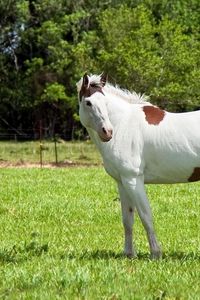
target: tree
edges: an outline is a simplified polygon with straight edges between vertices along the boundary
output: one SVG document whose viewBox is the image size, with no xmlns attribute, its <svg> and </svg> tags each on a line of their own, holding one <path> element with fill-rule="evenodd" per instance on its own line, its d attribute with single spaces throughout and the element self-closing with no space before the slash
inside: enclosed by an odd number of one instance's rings
<svg viewBox="0 0 200 300">
<path fill-rule="evenodd" d="M 153 11 L 143 4 L 133 8 L 122 5 L 119 9 L 111 8 L 103 11 L 99 18 L 99 23 L 102 34 L 102 42 L 99 57 L 100 65 L 106 69 L 113 79 L 121 83 L 124 87 L 149 94 L 154 102 L 161 106 L 173 111 L 180 111 L 191 110 L 199 105 L 199 86 L 198 82 L 199 76 L 199 58 L 200 52 L 199 42 L 197 38 L 196 31 L 192 34 L 188 32 L 188 27 L 178 23 L 170 16 L 168 10 L 165 16 L 158 22 L 158 16 L 156 20 Z"/>
<path fill-rule="evenodd" d="M 181 111 L 196 109 L 199 105 L 199 82 L 200 76 L 199 59 L 200 55 L 199 34 L 199 0 L 141 0 L 133 1 L 105 0 L 101 1 L 93 0 L 49 0 L 9 0 L 0 3 L 0 92 L 1 96 L 0 107 L 0 128 L 14 128 L 23 133 L 29 128 L 33 130 L 41 118 L 46 128 L 50 128 L 47 134 L 52 135 L 55 130 L 62 132 L 65 138 L 70 137 L 74 126 L 78 126 L 77 109 L 76 83 L 85 71 L 93 73 L 107 72 L 111 81 L 131 90 L 150 95 L 153 102 L 172 111 Z"/>
</svg>

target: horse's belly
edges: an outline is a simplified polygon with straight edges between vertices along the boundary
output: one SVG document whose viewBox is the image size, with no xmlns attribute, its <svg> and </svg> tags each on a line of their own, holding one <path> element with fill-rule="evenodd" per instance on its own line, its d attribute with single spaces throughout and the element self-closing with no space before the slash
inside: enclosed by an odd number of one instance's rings
<svg viewBox="0 0 200 300">
<path fill-rule="evenodd" d="M 144 179 L 145 183 L 154 184 L 182 183 L 198 181 L 200 180 L 200 164 L 196 167 L 192 166 L 192 165 L 187 167 L 186 165 L 180 166 L 176 166 L 176 164 L 175 164 L 170 167 L 162 168 L 162 166 L 155 167 L 150 169 L 146 168 L 144 171 Z"/>
<path fill-rule="evenodd" d="M 197 138 L 192 140 L 186 139 L 179 140 L 177 136 L 169 138 L 168 144 L 163 137 L 162 143 L 156 140 L 157 143 L 153 143 L 146 145 L 144 153 L 144 169 L 143 171 L 144 175 L 144 179 L 146 183 L 182 183 L 200 180 L 200 148 L 199 139 Z"/>
</svg>

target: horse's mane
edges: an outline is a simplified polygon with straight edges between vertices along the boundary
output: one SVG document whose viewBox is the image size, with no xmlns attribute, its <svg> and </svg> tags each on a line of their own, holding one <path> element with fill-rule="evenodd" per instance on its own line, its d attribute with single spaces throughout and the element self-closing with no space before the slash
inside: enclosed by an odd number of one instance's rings
<svg viewBox="0 0 200 300">
<path fill-rule="evenodd" d="M 132 104 L 138 104 L 149 103 L 149 97 L 143 94 L 137 93 L 134 91 L 131 92 L 125 89 L 121 89 L 119 86 L 115 85 L 115 86 L 109 83 L 105 83 L 107 84 L 104 87 L 105 91 L 109 93 L 113 94 L 119 97 L 125 101 Z M 92 84 L 101 87 L 102 87 L 101 76 L 102 75 L 91 75 L 89 76 L 90 84 Z M 82 85 L 82 82 L 81 83 Z"/>
</svg>

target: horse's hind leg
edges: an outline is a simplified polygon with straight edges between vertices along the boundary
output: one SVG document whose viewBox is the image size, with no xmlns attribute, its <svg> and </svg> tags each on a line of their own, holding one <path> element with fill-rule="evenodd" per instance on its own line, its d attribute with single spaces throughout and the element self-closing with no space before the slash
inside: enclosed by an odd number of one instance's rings
<svg viewBox="0 0 200 300">
<path fill-rule="evenodd" d="M 128 257 L 135 257 L 136 255 L 132 239 L 133 232 L 134 212 L 134 207 L 130 200 L 129 201 L 129 197 L 122 185 L 123 184 L 118 184 L 118 186 L 120 197 L 122 213 L 122 220 L 124 228 L 125 237 L 124 246 L 124 254 Z"/>
<path fill-rule="evenodd" d="M 146 231 L 149 243 L 151 255 L 151 258 L 157 258 L 161 257 L 161 251 L 155 235 L 153 224 L 151 210 L 146 194 L 143 181 L 143 177 L 142 176 L 140 177 L 135 177 L 130 179 L 126 178 L 124 178 L 122 182 L 124 187 L 131 198 L 137 210 L 144 227 Z"/>
</svg>

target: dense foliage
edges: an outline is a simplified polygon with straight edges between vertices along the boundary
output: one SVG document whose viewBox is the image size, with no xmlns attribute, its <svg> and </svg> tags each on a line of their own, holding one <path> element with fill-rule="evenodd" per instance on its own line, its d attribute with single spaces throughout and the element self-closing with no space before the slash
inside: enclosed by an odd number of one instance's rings
<svg viewBox="0 0 200 300">
<path fill-rule="evenodd" d="M 111 82 L 116 83 L 125 88 L 150 95 L 152 102 L 171 111 L 181 111 L 197 109 L 200 105 L 200 16 L 199 12 L 200 8 L 199 0 L 145 0 L 125 1 L 111 0 L 107 1 L 87 0 L 9 0 L 0 2 L 0 129 L 5 131 L 12 130 L 17 134 L 22 134 L 30 128 L 31 133 L 38 133 L 39 123 L 45 130 L 45 134 L 50 136 L 56 132 L 67 138 L 71 138 L 78 124 L 77 111 L 77 100 L 75 83 L 82 75 L 86 71 L 93 73 L 107 72 Z"/>
</svg>

